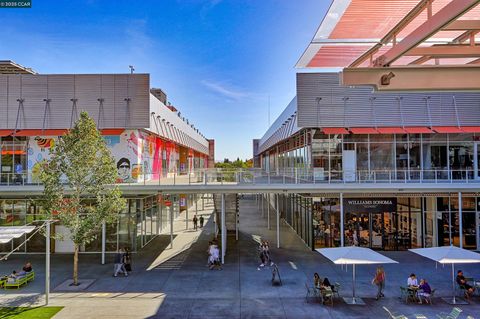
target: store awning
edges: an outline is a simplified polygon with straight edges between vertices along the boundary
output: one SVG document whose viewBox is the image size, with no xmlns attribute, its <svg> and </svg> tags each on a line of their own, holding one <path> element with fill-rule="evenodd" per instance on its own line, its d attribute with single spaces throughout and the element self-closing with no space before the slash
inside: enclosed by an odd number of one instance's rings
<svg viewBox="0 0 480 319">
<path fill-rule="evenodd" d="M 5 227 L 0 227 L 0 244 L 4 244 L 9 242 L 14 239 L 19 238 L 24 235 L 32 232 L 36 227 L 34 226 L 7 226 Z"/>
<path fill-rule="evenodd" d="M 413 134 L 428 133 L 433 133 L 432 130 L 427 127 L 405 127 L 404 130 L 408 133 Z"/>
<path fill-rule="evenodd" d="M 12 134 L 13 131 L 11 130 L 0 130 L 0 137 L 8 136 Z"/>
<path fill-rule="evenodd" d="M 101 134 L 104 135 L 119 135 L 123 133 L 124 129 L 101 129 Z"/>
<path fill-rule="evenodd" d="M 25 129 L 23 130 L 19 130 L 13 135 L 18 136 L 60 136 L 65 134 L 68 130 L 66 129 L 45 129 L 47 130 L 39 129 Z"/>
<path fill-rule="evenodd" d="M 358 127 L 354 128 L 350 128 L 349 130 L 354 134 L 379 134 L 379 133 L 375 128 L 365 127 Z"/>
<path fill-rule="evenodd" d="M 344 128 L 335 127 L 332 127 L 328 128 L 323 128 L 322 131 L 325 134 L 349 134 L 348 130 Z"/>
<path fill-rule="evenodd" d="M 442 127 L 432 127 L 432 131 L 433 130 L 438 133 L 464 133 L 464 132 L 460 127 L 450 126 L 444 126 Z"/>
<path fill-rule="evenodd" d="M 462 127 L 462 131 L 466 133 L 480 133 L 480 126 L 477 126 L 473 127 Z"/>
</svg>

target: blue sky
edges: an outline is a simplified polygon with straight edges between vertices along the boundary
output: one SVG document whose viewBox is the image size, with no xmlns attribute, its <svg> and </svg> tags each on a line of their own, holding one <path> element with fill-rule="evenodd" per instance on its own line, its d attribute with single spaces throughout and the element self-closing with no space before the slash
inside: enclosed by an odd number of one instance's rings
<svg viewBox="0 0 480 319">
<path fill-rule="evenodd" d="M 295 64 L 311 39 L 331 1 L 325 0 L 257 0 L 253 1 L 201 0 L 128 1 L 114 0 L 59 1 L 33 0 L 31 9 L 0 9 L 2 36 L 0 43 L 0 60 L 11 60 L 42 73 L 127 73 L 129 65 L 134 65 L 137 73 L 151 73 L 151 86 L 163 88 L 173 104 L 208 137 L 216 139 L 216 160 L 242 158 L 250 158 L 252 154 L 252 139 L 261 137 L 268 127 L 268 97 L 270 96 L 271 123 L 277 117 L 295 95 Z"/>
</svg>

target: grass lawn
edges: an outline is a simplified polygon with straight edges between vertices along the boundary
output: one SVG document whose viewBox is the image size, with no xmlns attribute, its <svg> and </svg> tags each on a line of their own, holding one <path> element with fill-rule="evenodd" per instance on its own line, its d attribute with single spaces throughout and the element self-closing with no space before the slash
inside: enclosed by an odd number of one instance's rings
<svg viewBox="0 0 480 319">
<path fill-rule="evenodd" d="M 0 319 L 47 319 L 51 318 L 64 307 L 0 307 Z"/>
</svg>

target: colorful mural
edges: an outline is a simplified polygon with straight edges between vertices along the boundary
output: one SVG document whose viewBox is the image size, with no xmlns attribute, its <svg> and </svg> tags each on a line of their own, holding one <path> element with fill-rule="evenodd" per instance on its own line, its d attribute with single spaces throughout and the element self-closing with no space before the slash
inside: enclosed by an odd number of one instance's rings
<svg viewBox="0 0 480 319">
<path fill-rule="evenodd" d="M 117 171 L 119 176 L 116 182 L 123 183 L 140 182 L 172 176 L 174 174 L 179 174 L 180 156 L 180 147 L 172 142 L 166 141 L 152 134 L 137 130 L 125 130 L 120 136 L 103 136 L 104 140 L 111 151 L 116 163 Z M 29 145 L 27 152 L 28 156 L 28 181 L 34 183 L 39 182 L 38 177 L 40 170 L 40 162 L 50 157 L 49 149 L 54 146 L 57 138 L 38 136 L 30 138 Z M 190 171 L 194 168 L 203 168 L 206 162 L 203 158 L 201 154 L 188 150 L 188 161 L 182 162 L 184 172 Z"/>
</svg>

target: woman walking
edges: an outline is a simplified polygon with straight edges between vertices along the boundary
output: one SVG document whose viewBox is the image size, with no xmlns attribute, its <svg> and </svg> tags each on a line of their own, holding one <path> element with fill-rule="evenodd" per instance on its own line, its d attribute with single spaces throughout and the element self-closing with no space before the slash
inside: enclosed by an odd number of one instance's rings
<svg viewBox="0 0 480 319">
<path fill-rule="evenodd" d="M 378 291 L 377 289 L 377 293 L 376 300 L 377 300 L 382 297 L 384 297 L 383 291 L 385 286 L 385 272 L 383 268 L 384 267 L 379 266 L 378 268 L 377 266 L 376 274 L 372 282 L 373 282 L 373 284 L 377 285 Z"/>
</svg>

